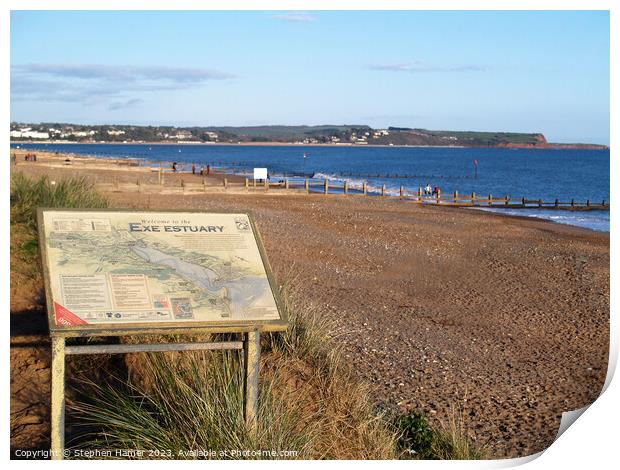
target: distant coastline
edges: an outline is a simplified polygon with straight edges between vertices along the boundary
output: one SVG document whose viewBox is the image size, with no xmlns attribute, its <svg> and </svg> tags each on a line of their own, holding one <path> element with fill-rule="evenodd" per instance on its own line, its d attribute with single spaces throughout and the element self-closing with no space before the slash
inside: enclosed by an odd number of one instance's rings
<svg viewBox="0 0 620 470">
<path fill-rule="evenodd" d="M 20 142 L 49 144 L 54 143 L 62 144 L 77 143 L 87 144 L 210 145 L 287 146 L 407 147 L 418 148 L 504 148 L 527 149 L 608 149 L 607 145 L 584 143 L 549 143 L 543 133 L 523 133 L 517 132 L 429 130 L 419 128 L 391 127 L 376 129 L 364 124 L 354 125 L 341 125 L 291 126 L 287 125 L 182 127 L 166 126 L 100 125 L 88 125 L 61 123 L 41 123 L 35 124 L 11 123 L 10 138 L 15 145 Z"/>
<path fill-rule="evenodd" d="M 418 145 L 396 144 L 366 144 L 362 145 L 353 143 L 298 143 L 274 141 L 260 142 L 191 142 L 177 141 L 173 142 L 151 141 L 79 141 L 11 140 L 10 145 L 32 144 L 47 145 L 61 144 L 66 145 L 146 145 L 159 146 L 172 145 L 195 146 L 253 146 L 260 147 L 271 146 L 294 147 L 342 147 L 353 148 L 357 147 L 386 148 L 394 147 L 399 148 L 480 148 L 523 149 L 568 150 L 573 149 L 596 150 L 609 150 L 609 146 L 597 144 L 580 144 L 548 143 L 539 145 L 525 144 L 471 145 Z"/>
</svg>

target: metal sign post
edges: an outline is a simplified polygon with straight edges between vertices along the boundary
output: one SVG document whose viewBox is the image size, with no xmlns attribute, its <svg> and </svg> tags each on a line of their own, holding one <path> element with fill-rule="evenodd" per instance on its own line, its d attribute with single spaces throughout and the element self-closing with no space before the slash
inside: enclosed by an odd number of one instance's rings
<svg viewBox="0 0 620 470">
<path fill-rule="evenodd" d="M 61 336 L 52 336 L 52 366 L 51 389 L 51 456 L 52 460 L 62 460 L 65 455 L 65 360 L 67 355 L 108 354 L 118 354 L 142 352 L 155 352 L 209 350 L 244 350 L 244 415 L 246 427 L 250 433 L 254 433 L 257 427 L 260 360 L 260 331 L 252 331 L 244 334 L 244 341 L 232 341 L 193 343 L 114 344 L 104 345 L 66 346 L 65 338 Z"/>
<path fill-rule="evenodd" d="M 182 211 L 150 212 L 40 209 L 38 215 L 40 240 L 52 349 L 51 406 L 51 448 L 53 460 L 65 457 L 65 359 L 69 355 L 206 350 L 244 350 L 244 418 L 248 431 L 253 433 L 257 429 L 260 356 L 260 332 L 284 331 L 287 327 L 286 311 L 279 297 L 260 238 L 252 219 L 246 214 L 203 213 Z M 212 333 L 238 333 L 243 337 L 236 341 L 122 344 L 66 345 L 66 339 L 72 337 L 179 334 L 208 334 Z"/>
</svg>

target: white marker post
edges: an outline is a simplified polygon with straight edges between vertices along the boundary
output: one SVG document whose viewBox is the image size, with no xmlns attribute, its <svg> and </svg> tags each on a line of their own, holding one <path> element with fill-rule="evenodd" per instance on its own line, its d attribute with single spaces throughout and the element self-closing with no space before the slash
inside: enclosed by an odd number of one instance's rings
<svg viewBox="0 0 620 470">
<path fill-rule="evenodd" d="M 254 168 L 253 173 L 253 177 L 254 181 L 258 180 L 262 180 L 266 182 L 268 175 L 268 173 L 267 168 Z"/>
</svg>

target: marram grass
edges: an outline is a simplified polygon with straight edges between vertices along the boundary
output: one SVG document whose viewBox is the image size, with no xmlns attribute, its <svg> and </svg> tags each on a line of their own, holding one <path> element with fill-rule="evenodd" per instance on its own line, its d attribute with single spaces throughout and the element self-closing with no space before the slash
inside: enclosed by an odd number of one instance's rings
<svg viewBox="0 0 620 470">
<path fill-rule="evenodd" d="M 19 172 L 12 175 L 10 192 L 11 202 L 11 224 L 23 224 L 34 230 L 36 229 L 36 212 L 38 207 L 63 208 L 108 208 L 108 200 L 94 190 L 93 184 L 86 177 L 73 177 L 61 179 L 53 183 L 46 175 L 35 179 L 26 176 Z"/>
<path fill-rule="evenodd" d="M 238 458 L 237 452 L 246 450 L 289 451 L 288 458 L 302 458 L 308 454 L 314 430 L 313 423 L 301 422 L 294 405 L 275 401 L 270 391 L 270 381 L 263 381 L 261 388 L 261 399 L 256 433 L 250 433 L 246 428 L 243 417 L 243 379 L 239 352 L 218 352 L 148 353 L 140 363 L 140 378 L 120 384 L 98 385 L 90 384 L 94 399 L 76 403 L 73 410 L 79 423 L 98 430 L 80 438 L 79 448 L 104 449 L 128 449 L 157 451 L 156 455 L 145 453 L 144 458 L 169 458 L 174 459 L 203 458 L 206 451 L 216 451 L 215 458 Z M 261 454 L 253 458 L 270 458 L 271 454 Z"/>
</svg>

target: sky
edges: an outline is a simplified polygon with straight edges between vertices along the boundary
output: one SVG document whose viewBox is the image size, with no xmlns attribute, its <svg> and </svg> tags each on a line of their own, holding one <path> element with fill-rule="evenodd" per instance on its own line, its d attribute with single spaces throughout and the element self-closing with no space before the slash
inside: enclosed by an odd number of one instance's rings
<svg viewBox="0 0 620 470">
<path fill-rule="evenodd" d="M 541 132 L 552 142 L 581 142 L 609 144 L 609 13 L 605 11 L 388 11 L 244 11 L 238 12 L 194 11 L 12 11 L 10 36 L 11 80 L 11 121 L 102 124 L 172 125 L 176 126 L 366 124 L 378 128 L 390 126 L 446 130 Z"/>
</svg>

